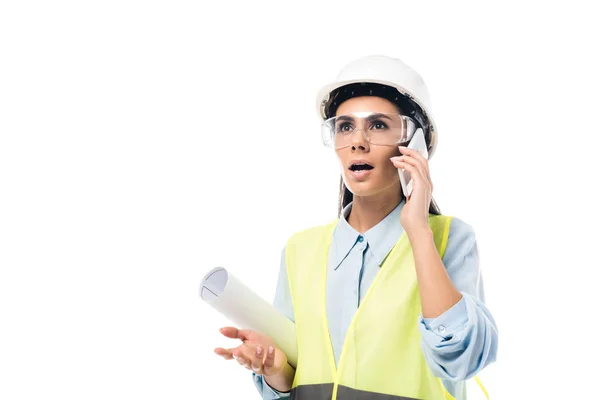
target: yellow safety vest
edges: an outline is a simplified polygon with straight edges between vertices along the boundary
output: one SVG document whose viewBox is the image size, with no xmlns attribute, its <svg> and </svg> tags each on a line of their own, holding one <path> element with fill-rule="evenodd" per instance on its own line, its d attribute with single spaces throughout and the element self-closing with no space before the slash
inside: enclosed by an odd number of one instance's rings
<svg viewBox="0 0 600 400">
<path fill-rule="evenodd" d="M 421 306 L 417 278 L 411 246 L 405 232 L 387 256 L 354 316 L 347 333 L 337 369 L 330 339 L 326 309 L 326 295 L 327 257 L 337 220 L 329 224 L 312 228 L 295 234 L 289 240 L 286 247 L 286 260 L 296 325 L 298 352 L 298 361 L 290 398 L 297 400 L 405 400 L 413 399 L 436 400 L 447 400 L 454 399 L 445 389 L 440 379 L 434 376 L 427 364 L 420 346 L 421 337 L 418 327 Z M 451 217 L 430 215 L 429 222 L 439 254 L 443 257 L 450 227 Z"/>
</svg>

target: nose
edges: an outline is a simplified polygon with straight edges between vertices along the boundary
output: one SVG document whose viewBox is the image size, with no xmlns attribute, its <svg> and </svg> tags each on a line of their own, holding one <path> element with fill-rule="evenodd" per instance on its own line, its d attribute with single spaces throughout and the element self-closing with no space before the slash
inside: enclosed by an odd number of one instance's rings
<svg viewBox="0 0 600 400">
<path fill-rule="evenodd" d="M 354 133 L 352 139 L 352 151 L 355 151 L 359 149 L 363 151 L 369 151 L 370 149 L 369 143 L 367 139 L 365 131 L 362 129 L 357 129 Z"/>
</svg>

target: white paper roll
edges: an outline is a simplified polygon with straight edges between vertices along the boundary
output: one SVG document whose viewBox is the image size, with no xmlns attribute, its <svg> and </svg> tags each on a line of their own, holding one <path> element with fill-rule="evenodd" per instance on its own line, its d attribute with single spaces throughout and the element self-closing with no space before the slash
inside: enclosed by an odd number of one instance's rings
<svg viewBox="0 0 600 400">
<path fill-rule="evenodd" d="M 270 337 L 286 355 L 291 366 L 296 367 L 297 359 L 297 348 L 295 328 L 295 324 L 280 312 L 271 304 L 253 292 L 224 268 L 218 267 L 209 272 L 204 278 L 200 286 L 200 297 L 207 303 L 222 314 L 239 328 L 254 330 Z"/>
</svg>

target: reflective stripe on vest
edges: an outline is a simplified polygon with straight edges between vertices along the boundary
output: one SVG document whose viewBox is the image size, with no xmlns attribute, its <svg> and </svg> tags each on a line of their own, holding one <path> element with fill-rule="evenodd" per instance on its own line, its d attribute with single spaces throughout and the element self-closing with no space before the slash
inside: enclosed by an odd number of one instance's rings
<svg viewBox="0 0 600 400">
<path fill-rule="evenodd" d="M 334 386 L 332 382 L 331 384 L 303 385 L 296 386 L 291 393 L 290 399 L 304 400 L 308 399 L 315 400 L 331 400 Z M 363 391 L 346 387 L 342 385 L 338 385 L 337 394 L 337 400 L 344 400 L 348 399 L 357 400 L 417 400 L 417 399 L 400 396 Z"/>
<path fill-rule="evenodd" d="M 415 399 L 438 400 L 453 400 L 452 396 L 446 391 L 440 379 L 435 377 L 427 365 L 420 346 L 421 336 L 417 326 L 421 308 L 417 278 L 411 246 L 405 232 L 385 259 L 376 277 L 356 312 L 348 329 L 337 369 L 330 339 L 326 309 L 326 284 L 328 252 L 337 220 L 329 224 L 313 228 L 294 234 L 286 244 L 286 261 L 295 317 L 298 346 L 298 361 L 290 398 L 298 400 L 411 400 Z M 439 254 L 443 257 L 447 241 L 451 217 L 430 215 L 429 222 Z"/>
</svg>

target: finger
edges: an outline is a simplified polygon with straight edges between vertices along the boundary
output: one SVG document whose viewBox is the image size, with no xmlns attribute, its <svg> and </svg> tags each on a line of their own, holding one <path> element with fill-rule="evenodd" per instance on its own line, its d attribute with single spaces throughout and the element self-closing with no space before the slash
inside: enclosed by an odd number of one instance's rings
<svg viewBox="0 0 600 400">
<path fill-rule="evenodd" d="M 260 346 L 257 346 L 255 352 L 255 356 L 252 361 L 252 369 L 255 373 L 259 374 L 263 374 L 263 358 L 264 354 L 262 346 L 258 345 Z"/>
<path fill-rule="evenodd" d="M 234 327 L 224 327 L 218 330 L 225 336 L 229 338 L 236 339 L 238 336 L 238 329 Z"/>
<path fill-rule="evenodd" d="M 275 349 L 271 346 L 269 346 L 266 355 L 265 360 L 263 364 L 263 368 L 264 370 L 267 374 L 271 372 L 274 367 L 275 361 Z"/>
<path fill-rule="evenodd" d="M 258 345 L 256 343 L 246 342 L 240 346 L 236 349 L 236 353 L 243 366 L 250 370 L 253 370 L 253 367 L 262 367 L 262 350 L 261 352 L 261 356 L 257 357 L 256 353 Z"/>
<path fill-rule="evenodd" d="M 407 159 L 414 159 L 418 161 L 420 166 L 422 167 L 421 172 L 422 170 L 422 175 L 429 183 L 433 191 L 433 184 L 430 173 L 429 162 L 427 158 L 423 156 L 420 152 L 410 148 L 406 147 L 398 147 L 403 155 L 408 156 Z"/>
<path fill-rule="evenodd" d="M 399 146 L 399 148 L 400 152 L 404 155 L 409 155 L 427 163 L 428 161 L 420 152 L 414 149 L 409 148 L 405 146 Z"/>
<path fill-rule="evenodd" d="M 393 164 L 398 168 L 403 169 L 409 171 L 411 175 L 411 179 L 416 183 L 414 189 L 423 185 L 423 187 L 427 192 L 427 190 L 431 191 L 431 188 L 427 188 L 429 184 L 427 179 L 423 177 L 421 172 L 418 168 L 403 161 L 397 161 Z M 413 196 L 408 196 L 406 197 L 410 198 Z"/>
<path fill-rule="evenodd" d="M 429 184 L 432 191 L 433 189 L 433 185 L 427 164 L 427 161 L 425 166 L 413 157 L 407 156 L 401 156 L 397 157 L 391 157 L 392 163 L 396 158 L 396 160 L 408 163 L 418 168 L 421 175 Z"/>
<path fill-rule="evenodd" d="M 424 176 L 424 172 L 419 166 L 417 161 L 408 157 L 400 156 L 402 157 L 395 157 L 391 158 L 392 163 L 398 168 L 402 168 L 407 170 L 411 173 L 411 177 L 414 179 L 418 178 L 423 179 L 427 179 Z"/>
<path fill-rule="evenodd" d="M 417 151 L 406 147 L 399 147 L 400 151 L 404 157 L 408 158 L 409 159 L 413 159 L 417 161 L 419 166 L 421 166 L 425 171 L 429 172 L 429 167 L 428 160 Z"/>
<path fill-rule="evenodd" d="M 429 164 L 427 158 L 426 158 L 419 152 L 413 149 L 407 148 L 409 147 L 399 146 L 400 152 L 404 155 L 411 157 L 417 160 L 423 167 L 427 173 L 428 175 L 429 171 Z"/>
<path fill-rule="evenodd" d="M 251 369 L 251 360 L 244 354 L 243 350 L 241 346 L 233 350 L 233 358 L 241 365 L 247 368 L 247 369 Z"/>
<path fill-rule="evenodd" d="M 222 357 L 227 360 L 229 360 L 233 359 L 232 349 L 216 348 L 214 351 L 216 354 Z"/>
<path fill-rule="evenodd" d="M 401 156 L 397 159 L 400 161 L 405 162 L 417 168 L 420 174 L 420 176 L 428 182 L 432 187 L 432 182 L 430 178 L 429 171 L 423 164 L 416 159 L 412 157 L 405 156 Z"/>
<path fill-rule="evenodd" d="M 220 331 L 226 337 L 234 339 L 247 340 L 250 333 L 250 331 L 246 329 L 240 329 L 233 327 L 224 327 L 220 329 Z"/>
</svg>

